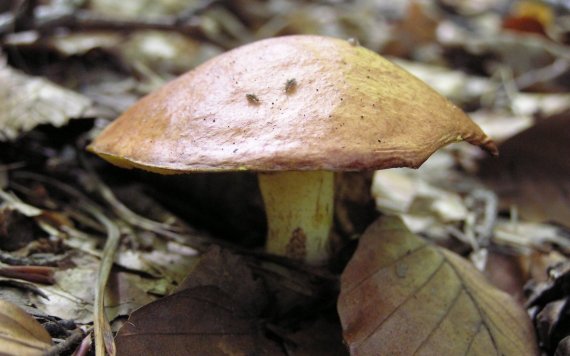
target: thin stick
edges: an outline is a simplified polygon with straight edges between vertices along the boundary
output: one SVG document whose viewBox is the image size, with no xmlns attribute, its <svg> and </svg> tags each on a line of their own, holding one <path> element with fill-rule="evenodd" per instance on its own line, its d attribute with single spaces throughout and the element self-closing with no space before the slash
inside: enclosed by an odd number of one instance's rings
<svg viewBox="0 0 570 356">
<path fill-rule="evenodd" d="M 115 255 L 120 239 L 120 233 L 118 227 L 97 209 L 89 206 L 85 208 L 99 221 L 104 225 L 107 230 L 107 239 L 103 251 L 98 277 L 97 289 L 95 297 L 94 320 L 95 350 L 97 356 L 105 356 L 105 349 L 109 355 L 114 356 L 116 352 L 112 331 L 104 309 L 104 302 L 105 290 L 114 261 Z"/>
<path fill-rule="evenodd" d="M 117 199 L 115 195 L 109 187 L 100 179 L 98 175 L 81 153 L 79 153 L 80 161 L 88 174 L 90 179 L 94 181 L 93 185 L 99 194 L 111 207 L 117 216 L 131 225 L 154 233 L 191 247 L 199 251 L 204 251 L 209 243 L 209 239 L 198 235 L 195 231 L 190 235 L 186 234 L 182 235 L 175 231 L 176 227 L 149 219 L 134 212 Z"/>
<path fill-rule="evenodd" d="M 67 351 L 70 351 L 71 348 L 80 343 L 85 336 L 83 332 L 79 328 L 73 331 L 72 331 L 70 336 L 68 337 L 62 342 L 54 346 L 47 351 L 43 356 L 55 356 L 60 355 Z"/>
</svg>

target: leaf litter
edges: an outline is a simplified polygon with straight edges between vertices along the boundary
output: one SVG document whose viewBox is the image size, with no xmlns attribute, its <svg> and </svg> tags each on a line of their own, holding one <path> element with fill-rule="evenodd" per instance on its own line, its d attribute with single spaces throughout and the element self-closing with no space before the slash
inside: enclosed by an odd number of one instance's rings
<svg viewBox="0 0 570 356">
<path fill-rule="evenodd" d="M 15 305 L 6 301 L 0 300 L 0 347 L 3 353 L 17 355 L 42 355 L 51 348 L 52 342 L 51 337 L 41 324 Z"/>
<path fill-rule="evenodd" d="M 246 258 L 235 255 L 218 247 L 212 247 L 203 255 L 184 281 L 173 294 L 143 307 L 134 312 L 119 331 L 116 338 L 118 354 L 136 355 L 146 352 L 156 353 L 167 348 L 171 354 L 186 354 L 188 350 L 204 355 L 215 355 L 223 353 L 285 355 L 282 345 L 274 339 L 286 339 L 284 348 L 294 350 L 295 354 L 311 354 L 309 350 L 328 350 L 333 354 L 345 354 L 344 347 L 339 339 L 331 344 L 330 335 L 340 335 L 340 330 L 334 324 L 319 320 L 316 325 L 323 325 L 318 330 L 322 338 L 302 337 L 303 333 L 293 334 L 286 329 L 272 326 L 268 313 L 271 296 L 278 292 L 267 288 L 263 278 L 253 272 Z M 281 294 L 287 286 L 280 286 Z"/>
</svg>

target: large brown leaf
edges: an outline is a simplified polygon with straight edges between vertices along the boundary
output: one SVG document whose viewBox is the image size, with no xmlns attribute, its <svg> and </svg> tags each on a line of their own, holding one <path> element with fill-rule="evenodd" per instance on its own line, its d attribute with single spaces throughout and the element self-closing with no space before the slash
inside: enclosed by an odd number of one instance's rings
<svg viewBox="0 0 570 356">
<path fill-rule="evenodd" d="M 532 127 L 511 138 L 500 145 L 501 156 L 497 159 L 490 159 L 483 162 L 481 169 L 481 175 L 496 191 L 500 195 L 503 205 L 516 205 L 524 219 L 536 221 L 551 221 L 570 226 L 570 110 L 543 120 Z"/>
<path fill-rule="evenodd" d="M 353 355 L 528 355 L 537 354 L 534 331 L 524 310 L 506 294 L 492 287 L 478 271 L 460 257 L 448 251 L 431 245 L 410 232 L 398 217 L 382 217 L 370 226 L 361 238 L 357 251 L 341 276 L 341 290 L 338 305 L 345 340 Z"/>
<path fill-rule="evenodd" d="M 144 306 L 134 312 L 120 330 L 116 338 L 117 354 L 122 356 L 135 355 L 263 355 L 277 356 L 287 354 L 302 355 L 347 355 L 347 350 L 342 342 L 341 331 L 334 308 L 329 308 L 331 279 L 319 282 L 316 276 L 269 263 L 256 264 L 255 274 L 250 266 L 251 260 L 213 245 L 200 259 L 174 294 Z"/>
<path fill-rule="evenodd" d="M 248 355 L 282 354 L 277 346 L 264 336 L 261 326 L 257 319 L 244 311 L 239 302 L 215 286 L 203 286 L 182 291 L 151 303 L 134 312 L 127 323 L 121 328 L 116 338 L 117 355 Z"/>
<path fill-rule="evenodd" d="M 117 355 L 226 355 L 263 355 L 267 354 L 276 355 L 283 354 L 277 345 L 266 337 L 262 322 L 257 315 L 264 307 L 267 297 L 260 281 L 256 280 L 242 258 L 213 246 L 201 258 L 176 293 L 146 305 L 132 313 L 128 321 L 120 330 L 116 337 Z"/>
<path fill-rule="evenodd" d="M 30 355 L 43 355 L 51 346 L 51 338 L 47 331 L 34 319 L 17 306 L 7 301 L 0 300 L 0 354 L 5 355 L 19 355 L 23 356 Z"/>
</svg>

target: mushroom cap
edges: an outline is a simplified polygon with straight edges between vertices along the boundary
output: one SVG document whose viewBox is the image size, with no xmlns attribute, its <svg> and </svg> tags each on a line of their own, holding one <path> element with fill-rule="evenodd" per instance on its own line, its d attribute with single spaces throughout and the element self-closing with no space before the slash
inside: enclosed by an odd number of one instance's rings
<svg viewBox="0 0 570 356">
<path fill-rule="evenodd" d="M 318 36 L 299 35 L 262 40 L 240 47 L 215 57 L 143 98 L 107 127 L 87 149 L 119 166 L 129 168 L 135 167 L 160 173 L 181 173 L 199 171 L 253 170 L 260 171 L 299 170 L 320 170 L 343 171 L 368 170 L 407 166 L 418 167 L 436 150 L 448 143 L 465 140 L 496 154 L 496 146 L 465 113 L 417 78 L 374 52 L 343 40 Z"/>
</svg>

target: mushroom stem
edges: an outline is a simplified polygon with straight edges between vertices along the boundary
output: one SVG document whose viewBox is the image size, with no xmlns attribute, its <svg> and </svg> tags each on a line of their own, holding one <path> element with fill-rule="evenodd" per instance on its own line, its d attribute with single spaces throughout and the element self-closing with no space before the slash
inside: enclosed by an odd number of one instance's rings
<svg viewBox="0 0 570 356">
<path fill-rule="evenodd" d="M 266 252 L 302 260 L 309 264 L 315 265 L 325 262 L 328 258 L 328 242 L 333 220 L 334 182 L 334 173 L 329 171 L 285 171 L 285 172 L 258 173 L 259 184 L 264 202 L 268 225 L 268 233 L 266 247 Z"/>
</svg>

